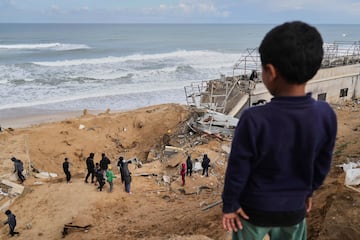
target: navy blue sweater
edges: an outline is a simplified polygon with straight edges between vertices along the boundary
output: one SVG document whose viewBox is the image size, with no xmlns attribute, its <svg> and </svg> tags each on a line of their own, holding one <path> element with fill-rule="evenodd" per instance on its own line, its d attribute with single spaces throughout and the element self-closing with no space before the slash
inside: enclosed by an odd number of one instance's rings
<svg viewBox="0 0 360 240">
<path fill-rule="evenodd" d="M 330 168 L 337 129 L 337 122 L 335 113 L 326 102 L 315 101 L 310 94 L 300 97 L 275 97 L 267 104 L 250 108 L 244 111 L 236 128 L 227 167 L 223 195 L 223 213 L 234 212 L 243 206 L 260 211 L 275 212 L 298 211 L 305 208 L 305 201 L 323 182 Z"/>
</svg>

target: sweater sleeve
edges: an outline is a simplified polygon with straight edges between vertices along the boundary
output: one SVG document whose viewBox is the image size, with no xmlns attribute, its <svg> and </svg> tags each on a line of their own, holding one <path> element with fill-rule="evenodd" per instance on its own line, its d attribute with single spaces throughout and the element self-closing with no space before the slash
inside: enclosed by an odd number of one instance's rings
<svg viewBox="0 0 360 240">
<path fill-rule="evenodd" d="M 312 188 L 312 192 L 319 188 L 322 184 L 326 176 L 330 170 L 333 152 L 335 144 L 337 131 L 337 121 L 335 113 L 329 107 L 330 114 L 326 114 L 329 116 L 326 121 L 325 126 L 327 134 L 324 144 L 320 150 L 317 158 L 314 163 L 314 171 Z"/>
<path fill-rule="evenodd" d="M 240 201 L 241 195 L 246 186 L 250 174 L 251 166 L 251 162 L 256 156 L 256 128 L 255 123 L 251 117 L 248 111 L 245 111 L 241 117 L 235 131 L 234 138 L 233 137 L 231 152 L 228 161 L 228 165 L 226 171 L 223 194 L 222 193 L 223 205 L 223 213 L 229 213 L 234 212 L 240 208 Z"/>
</svg>

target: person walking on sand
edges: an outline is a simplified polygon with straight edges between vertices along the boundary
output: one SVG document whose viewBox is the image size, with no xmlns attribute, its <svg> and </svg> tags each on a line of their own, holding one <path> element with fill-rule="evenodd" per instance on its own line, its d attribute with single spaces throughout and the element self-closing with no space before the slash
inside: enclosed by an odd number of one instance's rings
<svg viewBox="0 0 360 240">
<path fill-rule="evenodd" d="M 63 165 L 63 170 L 66 176 L 66 179 L 67 183 L 70 183 L 71 181 L 70 164 L 68 161 L 68 159 L 67 156 L 64 160 Z"/>
<path fill-rule="evenodd" d="M 111 165 L 107 167 L 109 168 L 108 169 L 106 173 L 107 181 L 108 182 L 110 186 L 110 190 L 108 191 L 112 192 L 113 188 L 113 179 L 116 178 L 116 177 L 113 172 L 112 169 Z"/>
<path fill-rule="evenodd" d="M 130 194 L 132 194 L 132 192 L 130 190 L 132 178 L 131 176 L 131 172 L 129 171 L 128 164 L 132 163 L 131 160 L 127 161 L 124 159 L 122 160 L 123 164 L 122 169 L 124 179 L 125 191 Z"/>
<path fill-rule="evenodd" d="M 186 185 L 185 184 L 186 167 L 186 164 L 184 163 L 182 163 L 181 166 L 180 174 L 182 179 L 182 186 Z"/>
<path fill-rule="evenodd" d="M 85 179 L 85 183 L 88 183 L 88 178 L 91 174 L 91 183 L 94 183 L 95 168 L 94 163 L 94 153 L 90 153 L 90 154 L 86 161 L 87 170 L 88 172 Z"/>
<path fill-rule="evenodd" d="M 186 164 L 186 176 L 190 176 L 192 175 L 192 171 L 193 165 L 190 155 L 187 157 Z"/>
<path fill-rule="evenodd" d="M 260 45 L 259 50 L 262 69 L 262 80 L 265 86 L 274 97 L 266 104 L 245 109 L 241 115 L 233 137 L 231 150 L 226 171 L 222 196 L 223 204 L 223 212 L 222 223 L 224 230 L 233 231 L 232 240 L 253 239 L 263 239 L 266 234 L 270 235 L 270 239 L 306 240 L 306 215 L 312 208 L 312 193 L 321 186 L 330 169 L 337 131 L 337 120 L 334 111 L 327 102 L 314 100 L 310 93 L 306 93 L 306 84 L 317 72 L 321 65 L 323 57 L 323 40 L 317 29 L 303 22 L 295 21 L 278 25 L 266 34 Z"/>
<path fill-rule="evenodd" d="M 202 175 L 206 175 L 207 178 L 208 176 L 208 169 L 210 165 L 210 159 L 209 159 L 207 154 L 204 154 L 202 162 L 202 166 L 203 170 Z"/>
<path fill-rule="evenodd" d="M 12 157 L 11 160 L 13 161 L 14 165 L 14 174 L 16 171 L 19 180 L 21 184 L 26 180 L 26 179 L 23 174 L 24 173 L 22 173 L 24 169 L 23 166 L 23 162 L 19 159 L 14 158 L 16 157 Z"/>
<path fill-rule="evenodd" d="M 10 210 L 6 210 L 5 213 L 6 214 L 8 219 L 4 223 L 4 225 L 8 224 L 9 226 L 9 234 L 10 236 L 14 236 L 15 234 L 19 234 L 19 232 L 16 232 L 15 229 L 17 223 L 16 222 L 16 217 Z"/>
</svg>

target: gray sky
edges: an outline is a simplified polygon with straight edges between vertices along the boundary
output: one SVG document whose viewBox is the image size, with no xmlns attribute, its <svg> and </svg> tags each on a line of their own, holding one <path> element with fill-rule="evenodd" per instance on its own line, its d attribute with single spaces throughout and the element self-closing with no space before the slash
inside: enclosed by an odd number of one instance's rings
<svg viewBox="0 0 360 240">
<path fill-rule="evenodd" d="M 293 20 L 300 20 L 315 24 L 321 23 L 344 24 L 360 24 L 360 0 L 245 0 L 126 0 L 12 0 L 0 0 L 0 22 L 5 23 L 11 22 L 34 23 L 152 23 L 270 23 L 274 24 Z"/>
</svg>

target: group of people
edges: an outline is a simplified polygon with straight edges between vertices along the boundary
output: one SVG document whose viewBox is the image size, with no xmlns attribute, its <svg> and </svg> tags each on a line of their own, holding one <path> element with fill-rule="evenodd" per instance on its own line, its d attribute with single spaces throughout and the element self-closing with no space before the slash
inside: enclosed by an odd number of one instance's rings
<svg viewBox="0 0 360 240">
<path fill-rule="evenodd" d="M 193 164 L 192 160 L 190 155 L 189 154 L 186 160 L 186 163 L 182 163 L 181 166 L 180 173 L 182 180 L 182 186 L 186 185 L 185 184 L 185 176 L 192 176 Z M 206 177 L 210 176 L 208 174 L 208 170 L 210 166 L 210 159 L 207 154 L 204 154 L 201 165 L 203 170 L 202 175 L 205 175 Z"/>
<path fill-rule="evenodd" d="M 98 185 L 98 191 L 102 191 L 106 181 L 109 185 L 109 191 L 112 192 L 113 188 L 113 182 L 116 176 L 112 170 L 111 160 L 103 152 L 100 162 L 94 164 L 94 153 L 90 153 L 86 161 L 87 173 L 85 179 L 85 183 L 88 183 L 89 176 L 91 176 L 91 183 Z M 131 195 L 130 187 L 131 183 L 131 173 L 129 170 L 128 165 L 132 160 L 126 161 L 121 155 L 118 160 L 117 165 L 121 177 L 121 181 L 124 185 L 125 191 Z M 96 181 L 93 180 L 96 179 Z"/>
</svg>

